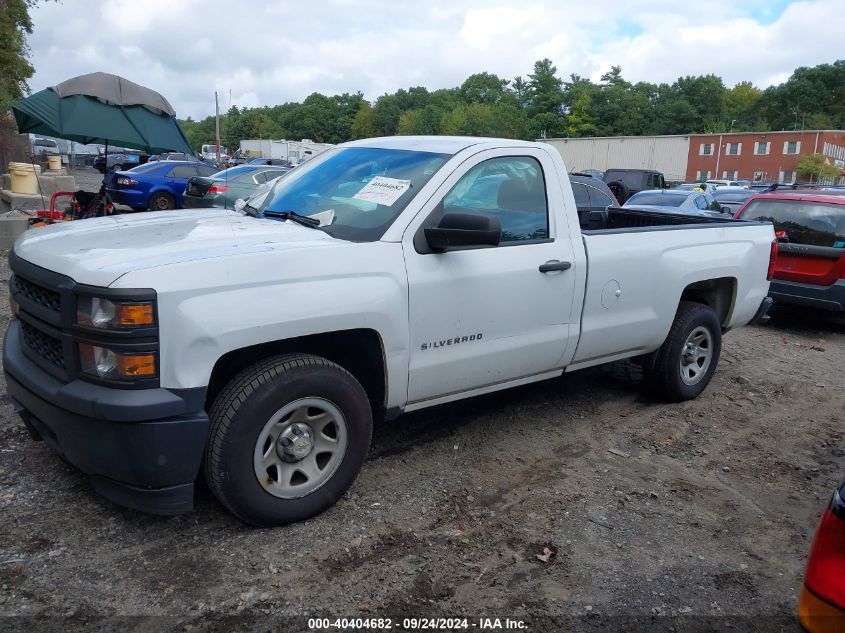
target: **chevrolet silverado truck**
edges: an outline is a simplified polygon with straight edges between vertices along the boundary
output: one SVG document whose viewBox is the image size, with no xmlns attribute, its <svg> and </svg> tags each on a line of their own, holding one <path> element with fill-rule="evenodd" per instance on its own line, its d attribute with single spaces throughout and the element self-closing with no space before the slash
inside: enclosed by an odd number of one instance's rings
<svg viewBox="0 0 845 633">
<path fill-rule="evenodd" d="M 202 475 L 220 502 L 243 521 L 259 526 L 275 526 L 312 517 L 333 505 L 351 486 L 367 456 L 374 416 L 385 418 L 626 358 L 638 361 L 653 392 L 672 402 L 695 398 L 706 388 L 718 364 L 723 332 L 764 318 L 776 244 L 771 223 L 607 208 L 578 214 L 566 168 L 557 152 L 546 145 L 512 140 L 441 137 L 395 137 L 347 143 L 317 156 L 232 210 L 206 209 L 106 217 L 56 225 L 21 235 L 10 254 L 12 318 L 4 341 L 3 362 L 9 397 L 29 431 L 86 474 L 95 490 L 118 504 L 157 514 L 191 511 L 196 480 Z"/>
</svg>

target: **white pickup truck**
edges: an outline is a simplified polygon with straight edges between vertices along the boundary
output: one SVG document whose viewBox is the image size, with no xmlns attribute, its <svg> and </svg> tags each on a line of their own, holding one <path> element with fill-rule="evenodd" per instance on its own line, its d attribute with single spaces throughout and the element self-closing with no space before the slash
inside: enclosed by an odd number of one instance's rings
<svg viewBox="0 0 845 633">
<path fill-rule="evenodd" d="M 122 215 L 57 225 L 23 234 L 10 254 L 13 318 L 4 341 L 3 362 L 10 397 L 29 430 L 88 475 L 95 490 L 118 503 L 157 514 L 190 511 L 200 470 L 222 504 L 245 522 L 266 527 L 306 519 L 332 506 L 351 485 L 367 456 L 374 416 L 395 417 L 401 413 L 560 375 L 566 372 L 626 358 L 637 358 L 655 392 L 674 402 L 698 396 L 710 381 L 719 359 L 722 333 L 765 317 L 775 238 L 771 224 L 616 209 L 578 213 L 563 160 L 549 145 L 509 140 L 439 137 L 396 137 L 352 142 L 330 150 L 293 171 L 236 210 L 213 209 Z"/>
</svg>

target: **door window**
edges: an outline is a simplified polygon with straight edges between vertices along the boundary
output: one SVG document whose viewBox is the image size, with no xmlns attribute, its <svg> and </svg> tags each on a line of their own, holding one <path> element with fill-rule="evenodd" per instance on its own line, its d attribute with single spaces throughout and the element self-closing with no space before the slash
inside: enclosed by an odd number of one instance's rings
<svg viewBox="0 0 845 633">
<path fill-rule="evenodd" d="M 186 179 L 197 175 L 197 171 L 195 167 L 191 165 L 178 165 L 173 167 L 167 175 L 168 178 Z"/>
<path fill-rule="evenodd" d="M 578 208 L 590 206 L 590 198 L 585 185 L 577 182 L 572 182 L 572 187 L 576 205 Z"/>
<path fill-rule="evenodd" d="M 606 208 L 606 207 L 616 205 L 616 201 L 612 199 L 609 195 L 594 187 L 586 187 L 590 197 L 590 206 Z"/>
<path fill-rule="evenodd" d="M 478 213 L 498 218 L 502 228 L 502 243 L 537 240 L 549 238 L 548 213 L 545 183 L 541 166 L 534 158 L 522 156 L 490 159 L 475 166 L 461 178 L 443 199 L 443 213 Z"/>
</svg>

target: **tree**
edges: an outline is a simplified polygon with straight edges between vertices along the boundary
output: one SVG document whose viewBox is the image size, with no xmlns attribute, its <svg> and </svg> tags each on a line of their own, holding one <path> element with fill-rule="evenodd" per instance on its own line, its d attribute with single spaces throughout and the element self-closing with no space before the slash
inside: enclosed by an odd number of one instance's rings
<svg viewBox="0 0 845 633">
<path fill-rule="evenodd" d="M 0 0 L 0 60 L 0 111 L 5 111 L 18 99 L 29 91 L 27 80 L 33 75 L 34 69 L 28 60 L 29 51 L 26 41 L 26 36 L 32 33 L 32 24 L 28 10 L 36 5 L 37 0 Z"/>
<path fill-rule="evenodd" d="M 366 100 L 357 112 L 351 125 L 351 139 L 371 138 L 377 135 L 375 121 L 374 110 Z"/>
<path fill-rule="evenodd" d="M 726 131 L 751 131 L 755 129 L 754 124 L 757 104 L 762 94 L 761 90 L 754 86 L 751 82 L 744 81 L 737 84 L 725 93 L 725 119 L 728 125 Z"/>
<path fill-rule="evenodd" d="M 803 178 L 808 178 L 811 182 L 835 178 L 841 174 L 841 169 L 830 164 L 825 156 L 821 154 L 814 154 L 802 157 L 796 165 L 796 171 L 799 176 Z"/>
<path fill-rule="evenodd" d="M 470 75 L 460 87 L 460 93 L 463 100 L 467 103 L 483 103 L 492 104 L 500 102 L 508 92 L 508 80 L 500 79 L 497 75 L 484 72 Z"/>
<path fill-rule="evenodd" d="M 528 108 L 531 116 L 545 112 L 555 114 L 562 114 L 561 108 L 564 98 L 562 87 L 564 82 L 556 76 L 557 70 L 550 59 L 546 58 L 535 62 L 533 73 L 529 74 L 528 91 Z"/>
</svg>

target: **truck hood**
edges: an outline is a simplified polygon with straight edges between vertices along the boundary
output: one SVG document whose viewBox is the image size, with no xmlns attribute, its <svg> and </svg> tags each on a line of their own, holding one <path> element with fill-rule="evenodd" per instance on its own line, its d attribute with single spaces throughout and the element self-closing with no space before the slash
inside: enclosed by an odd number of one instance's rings
<svg viewBox="0 0 845 633">
<path fill-rule="evenodd" d="M 14 250 L 17 256 L 35 265 L 67 275 L 79 283 L 108 287 L 127 272 L 191 261 L 284 249 L 329 248 L 347 244 L 321 231 L 290 222 L 255 218 L 230 210 L 216 208 L 129 214 L 56 224 L 45 228 L 28 230 L 15 243 Z"/>
</svg>

